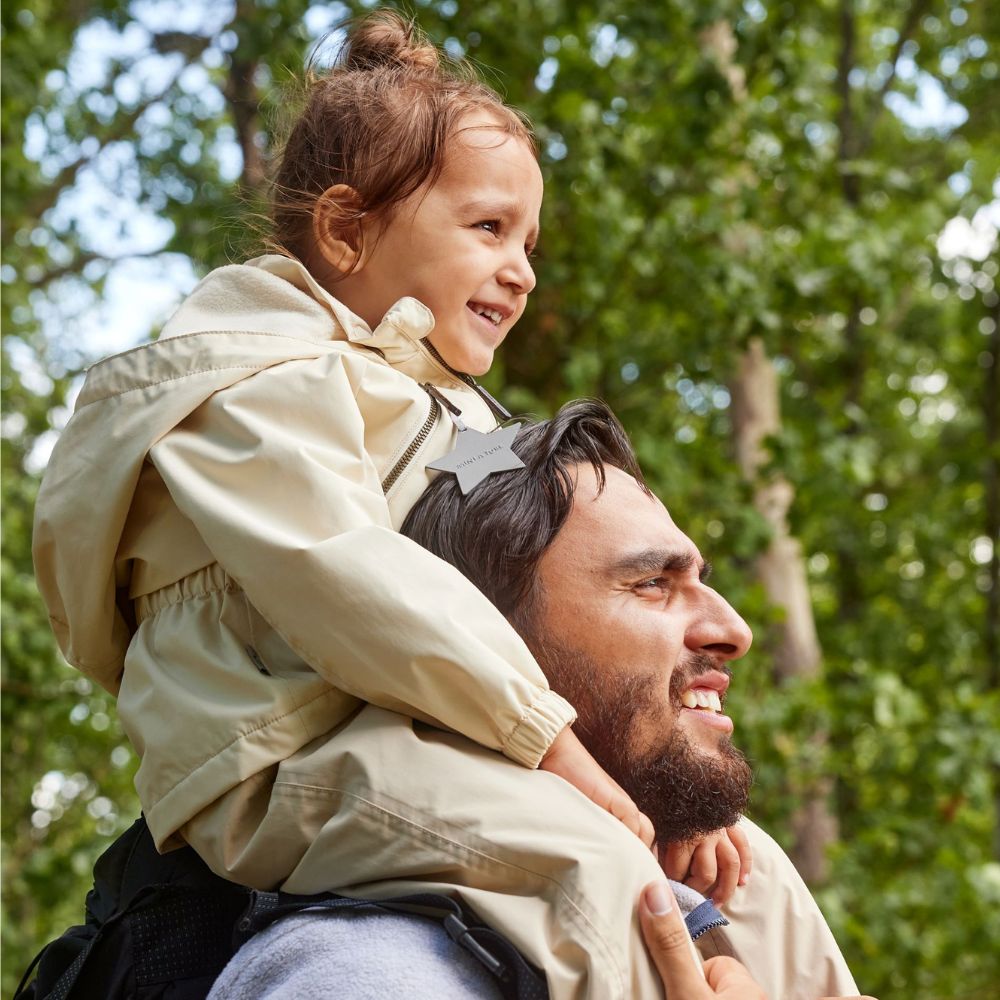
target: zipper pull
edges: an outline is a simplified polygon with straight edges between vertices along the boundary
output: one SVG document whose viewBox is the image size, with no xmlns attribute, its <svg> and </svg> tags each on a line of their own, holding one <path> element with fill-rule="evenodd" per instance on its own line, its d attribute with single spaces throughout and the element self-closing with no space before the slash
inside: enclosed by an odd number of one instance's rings
<svg viewBox="0 0 1000 1000">
<path fill-rule="evenodd" d="M 466 495 L 493 473 L 523 468 L 524 464 L 511 448 L 521 426 L 515 424 L 498 428 L 487 434 L 468 427 L 461 418 L 461 411 L 433 386 L 428 383 L 422 386 L 448 413 L 458 432 L 455 448 L 437 460 L 427 464 L 425 468 L 455 474 L 462 494 Z"/>
<path fill-rule="evenodd" d="M 462 411 L 436 388 L 436 387 L 429 383 L 424 383 L 421 387 L 447 411 L 456 429 L 460 432 L 469 430 L 467 426 L 461 418 Z"/>
</svg>

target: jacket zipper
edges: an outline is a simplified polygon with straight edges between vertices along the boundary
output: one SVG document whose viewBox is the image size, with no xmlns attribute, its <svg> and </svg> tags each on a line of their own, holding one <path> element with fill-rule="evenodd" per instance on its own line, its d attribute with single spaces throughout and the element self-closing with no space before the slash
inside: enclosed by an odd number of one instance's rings
<svg viewBox="0 0 1000 1000">
<path fill-rule="evenodd" d="M 384 494 L 388 494 L 388 492 L 417 453 L 429 435 L 439 415 L 441 407 L 437 399 L 429 395 L 431 405 L 429 414 L 424 423 L 399 459 L 383 480 L 381 485 Z"/>
<path fill-rule="evenodd" d="M 427 386 L 422 386 L 430 397 L 431 407 L 427 418 L 417 434 L 382 482 L 383 493 L 387 494 L 390 488 L 395 484 L 428 437 L 441 411 L 441 404 L 430 391 Z M 468 386 L 484 401 L 500 424 L 512 418 L 510 412 L 470 375 L 457 371 L 447 364 L 433 345 L 425 338 L 421 342 L 436 363 L 445 371 Z"/>
<path fill-rule="evenodd" d="M 444 370 L 470 387 L 487 405 L 500 424 L 511 419 L 512 414 L 470 375 L 457 371 L 447 364 L 437 350 L 429 340 L 425 338 L 421 341 L 431 356 Z"/>
</svg>

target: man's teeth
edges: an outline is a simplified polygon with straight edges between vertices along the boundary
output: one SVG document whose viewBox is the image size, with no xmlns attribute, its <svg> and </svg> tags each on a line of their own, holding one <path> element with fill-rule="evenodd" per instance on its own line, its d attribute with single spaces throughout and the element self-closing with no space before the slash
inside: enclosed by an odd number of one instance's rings
<svg viewBox="0 0 1000 1000">
<path fill-rule="evenodd" d="M 477 306 L 473 308 L 478 314 L 490 320 L 494 325 L 498 325 L 503 318 L 502 314 L 497 310 Z"/>
<path fill-rule="evenodd" d="M 682 696 L 682 704 L 686 707 L 692 709 L 703 709 L 718 713 L 722 711 L 721 699 L 717 691 L 705 688 L 693 688 L 685 691 Z"/>
</svg>

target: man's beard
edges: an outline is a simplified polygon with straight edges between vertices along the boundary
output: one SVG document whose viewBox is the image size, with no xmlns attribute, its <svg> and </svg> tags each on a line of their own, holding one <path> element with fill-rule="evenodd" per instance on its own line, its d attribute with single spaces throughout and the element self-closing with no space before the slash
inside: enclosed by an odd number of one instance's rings
<svg viewBox="0 0 1000 1000">
<path fill-rule="evenodd" d="M 553 688 L 573 704 L 579 714 L 574 730 L 591 754 L 652 821 L 659 843 L 684 842 L 735 823 L 747 804 L 753 775 L 745 758 L 725 734 L 714 753 L 697 748 L 679 726 L 682 693 L 696 677 L 709 670 L 724 670 L 713 657 L 697 653 L 675 669 L 670 682 L 669 705 L 663 705 L 661 677 L 644 675 L 609 676 L 598 664 L 581 652 L 545 641 L 530 644 Z M 670 720 L 670 735 L 647 747 L 640 746 L 644 731 L 655 732 Z"/>
</svg>

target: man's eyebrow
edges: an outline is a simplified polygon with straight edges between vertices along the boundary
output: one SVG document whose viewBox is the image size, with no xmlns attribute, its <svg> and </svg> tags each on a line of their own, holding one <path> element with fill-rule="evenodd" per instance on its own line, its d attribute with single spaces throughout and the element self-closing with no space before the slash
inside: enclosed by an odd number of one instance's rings
<svg viewBox="0 0 1000 1000">
<path fill-rule="evenodd" d="M 701 582 L 706 582 L 712 571 L 712 565 L 704 560 L 699 560 L 690 552 L 679 552 L 655 548 L 651 548 L 628 554 L 614 563 L 610 568 L 612 575 L 636 575 L 666 573 L 681 573 L 688 570 L 697 563 Z"/>
</svg>

